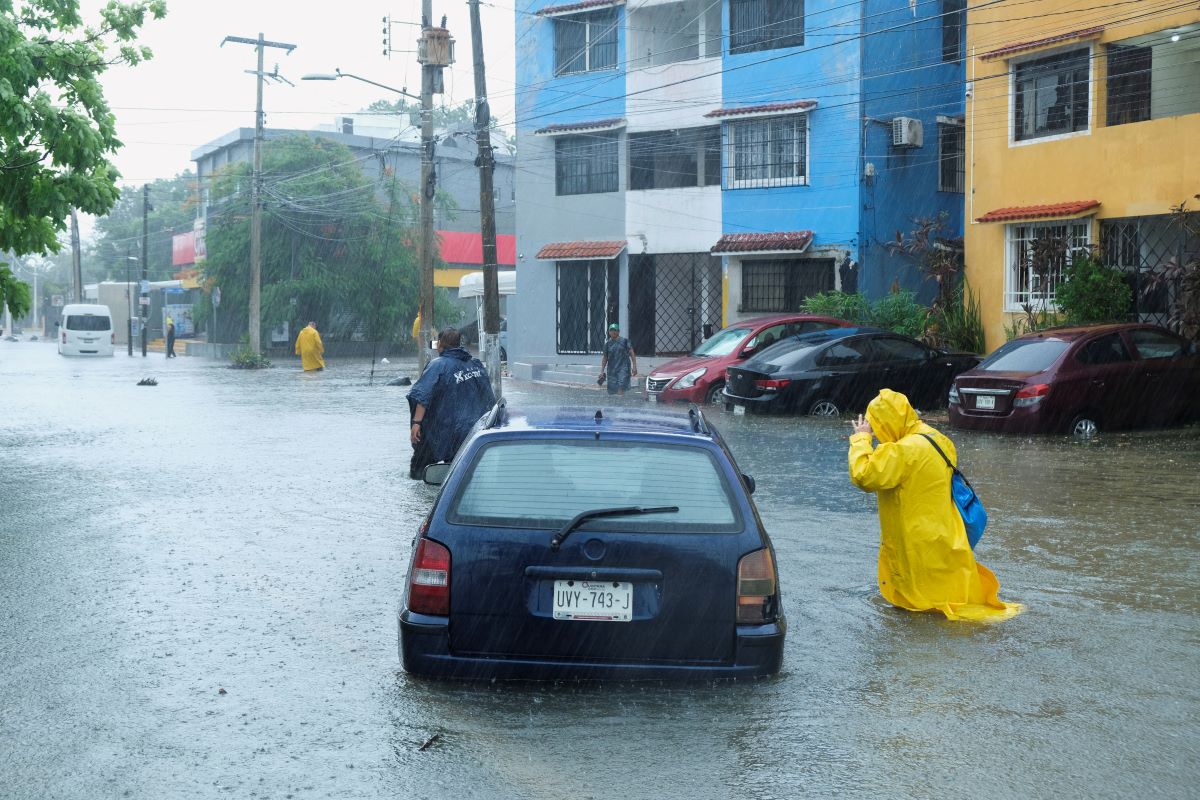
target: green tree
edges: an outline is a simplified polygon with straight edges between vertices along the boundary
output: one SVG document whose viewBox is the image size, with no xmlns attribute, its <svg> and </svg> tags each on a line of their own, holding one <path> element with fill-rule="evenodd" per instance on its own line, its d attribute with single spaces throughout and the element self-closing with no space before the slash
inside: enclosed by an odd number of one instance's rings
<svg viewBox="0 0 1200 800">
<path fill-rule="evenodd" d="M 30 310 L 32 301 L 30 286 L 17 280 L 11 270 L 6 266 L 0 264 L 0 313 L 7 306 L 14 320 L 24 316 Z"/>
<path fill-rule="evenodd" d="M 97 215 L 106 213 L 117 199 L 116 179 L 120 176 L 108 158 L 121 146 L 116 137 L 115 119 L 104 98 L 99 76 L 112 64 L 137 64 L 153 55 L 148 48 L 136 44 L 137 33 L 149 17 L 160 19 L 167 13 L 164 0 L 141 0 L 125 3 L 110 0 L 93 25 L 84 23 L 77 0 L 26 0 L 18 5 L 5 0 L 0 1 L 0 249 L 22 254 L 59 250 L 58 236 L 73 208 Z"/>
<path fill-rule="evenodd" d="M 119 198 L 108 214 L 97 219 L 87 262 L 96 280 L 124 281 L 127 267 L 139 278 L 143 227 L 143 191 L 141 186 L 126 186 L 121 189 Z M 197 198 L 195 175 L 189 171 L 167 179 L 159 179 L 150 184 L 150 209 L 147 216 L 148 276 L 151 281 L 169 278 L 175 271 L 172 265 L 172 235 L 192 231 L 196 214 Z M 129 255 L 138 258 L 138 263 L 128 262 Z"/>
<path fill-rule="evenodd" d="M 1063 281 L 1059 282 L 1056 289 L 1056 303 L 1069 324 L 1084 324 L 1119 321 L 1127 318 L 1130 313 L 1132 294 L 1122 272 L 1103 263 L 1099 252 L 1095 251 L 1086 256 L 1078 255 L 1063 268 Z"/>
<path fill-rule="evenodd" d="M 389 342 L 406 341 L 417 303 L 416 233 L 413 228 L 414 210 L 408 200 L 414 190 L 392 175 L 377 182 L 367 178 L 349 148 L 323 138 L 298 135 L 265 142 L 263 151 L 264 207 L 262 234 L 262 323 L 267 330 L 286 320 L 294 331 L 313 319 L 329 338 L 357 338 Z M 243 163 L 231 165 L 214 178 L 208 226 L 208 256 L 204 268 L 206 285 L 221 287 L 220 340 L 233 341 L 248 327 L 250 166 Z M 197 304 L 195 317 L 202 323 L 212 316 L 211 302 Z"/>
<path fill-rule="evenodd" d="M 475 120 L 475 100 L 466 100 L 456 105 L 444 106 L 434 106 L 432 113 L 433 125 L 436 132 L 441 135 L 449 132 L 474 134 Z M 367 111 L 407 116 L 412 126 L 418 129 L 421 124 L 419 103 L 401 98 L 395 101 L 379 100 L 368 106 Z M 494 117 L 491 118 L 492 146 L 514 152 L 516 145 L 515 139 L 509 135 L 505 129 L 501 128 Z"/>
</svg>

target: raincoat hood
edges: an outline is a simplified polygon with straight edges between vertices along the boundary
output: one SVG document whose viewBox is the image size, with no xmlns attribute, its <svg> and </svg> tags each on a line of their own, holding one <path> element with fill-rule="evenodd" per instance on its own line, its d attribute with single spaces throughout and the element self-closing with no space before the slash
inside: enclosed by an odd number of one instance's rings
<svg viewBox="0 0 1200 800">
<path fill-rule="evenodd" d="M 905 395 L 886 388 L 881 390 L 878 396 L 869 403 L 866 413 L 866 417 L 871 426 L 876 438 L 881 442 L 897 442 L 906 436 L 917 432 L 922 423 Z"/>
</svg>

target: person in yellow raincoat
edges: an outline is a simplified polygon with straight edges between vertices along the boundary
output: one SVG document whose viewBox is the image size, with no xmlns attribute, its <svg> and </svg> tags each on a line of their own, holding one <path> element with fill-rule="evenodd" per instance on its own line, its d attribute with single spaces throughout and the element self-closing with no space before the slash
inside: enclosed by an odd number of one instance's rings
<svg viewBox="0 0 1200 800">
<path fill-rule="evenodd" d="M 920 420 L 905 395 L 884 388 L 855 423 L 848 454 L 850 478 L 856 487 L 877 494 L 881 533 L 877 578 L 882 596 L 895 606 L 913 611 L 939 611 L 952 620 L 1001 620 L 1017 615 L 1023 607 L 998 600 L 999 583 L 991 571 L 976 562 L 960 515 L 950 496 L 951 470 L 923 434 L 931 435 L 951 460 L 957 461 L 955 446 L 948 438 Z M 873 435 L 881 444 L 873 448 Z"/>
<path fill-rule="evenodd" d="M 297 337 L 295 345 L 295 353 L 301 357 L 303 370 L 306 371 L 323 370 L 325 365 L 323 359 L 324 347 L 319 333 L 316 328 L 315 322 L 310 321 L 306 327 L 301 330 Z"/>
</svg>

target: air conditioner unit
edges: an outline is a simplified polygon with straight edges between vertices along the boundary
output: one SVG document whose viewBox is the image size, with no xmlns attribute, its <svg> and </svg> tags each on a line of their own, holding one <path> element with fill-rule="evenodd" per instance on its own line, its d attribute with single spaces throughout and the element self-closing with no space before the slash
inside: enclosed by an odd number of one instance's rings
<svg viewBox="0 0 1200 800">
<path fill-rule="evenodd" d="M 907 117 L 897 117 L 892 119 L 892 143 L 894 147 L 917 148 L 923 146 L 923 126 L 921 120 Z"/>
</svg>

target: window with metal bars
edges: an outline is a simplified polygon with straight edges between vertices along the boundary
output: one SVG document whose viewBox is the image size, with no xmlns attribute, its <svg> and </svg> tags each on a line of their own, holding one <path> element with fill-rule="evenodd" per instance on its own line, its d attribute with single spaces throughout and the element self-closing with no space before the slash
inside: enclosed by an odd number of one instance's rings
<svg viewBox="0 0 1200 800">
<path fill-rule="evenodd" d="M 1110 126 L 1144 121 L 1151 119 L 1152 65 L 1152 49 L 1148 47 L 1114 46 L 1107 48 L 1107 103 L 1106 124 Z"/>
<path fill-rule="evenodd" d="M 941 8 L 942 34 L 942 61 L 947 62 L 955 62 L 961 59 L 965 37 L 966 11 L 966 0 L 942 0 Z"/>
<path fill-rule="evenodd" d="M 607 337 L 607 324 L 618 321 L 619 303 L 618 262 L 614 260 L 557 261 L 557 352 L 575 354 L 600 353 Z"/>
<path fill-rule="evenodd" d="M 939 191 L 964 193 L 964 161 L 965 127 L 961 124 L 939 123 Z"/>
<path fill-rule="evenodd" d="M 596 134 L 579 136 L 562 136 L 555 140 L 556 195 L 568 195 L 613 192 L 617 191 L 619 182 L 618 163 L 618 142 L 615 134 Z"/>
<path fill-rule="evenodd" d="M 804 0 L 730 0 L 730 22 L 729 45 L 731 54 L 746 53 L 779 48 L 800 46 L 804 44 Z"/>
<path fill-rule="evenodd" d="M 1090 84 L 1090 48 L 1082 48 L 1068 52 L 1025 61 L 1015 65 L 1013 83 L 1014 141 L 1023 141 L 1087 130 L 1089 126 Z"/>
<path fill-rule="evenodd" d="M 637 190 L 690 187 L 720 184 L 720 126 L 629 134 L 628 141 L 630 174 L 629 190 Z"/>
<path fill-rule="evenodd" d="M 802 310 L 803 301 L 809 296 L 832 290 L 834 286 L 833 259 L 755 259 L 741 262 L 742 282 L 742 296 L 739 310 L 745 312 L 793 312 Z"/>
<path fill-rule="evenodd" d="M 786 115 L 728 123 L 727 130 L 726 188 L 751 188 L 807 184 L 807 114 Z"/>
<path fill-rule="evenodd" d="M 1091 222 L 1087 219 L 1069 221 L 1011 224 L 1007 226 L 1007 257 L 1008 271 L 1005 304 L 1006 311 L 1020 311 L 1025 304 L 1040 308 L 1054 307 L 1057 287 L 1062 280 L 1064 268 L 1075 255 L 1087 255 L 1091 239 Z M 1040 274 L 1033 263 L 1034 244 L 1041 239 L 1053 239 L 1061 242 L 1062 254 L 1052 260 Z"/>
<path fill-rule="evenodd" d="M 610 8 L 597 11 L 554 18 L 554 37 L 555 75 L 561 75 L 615 68 L 617 59 L 617 9 Z"/>
</svg>

